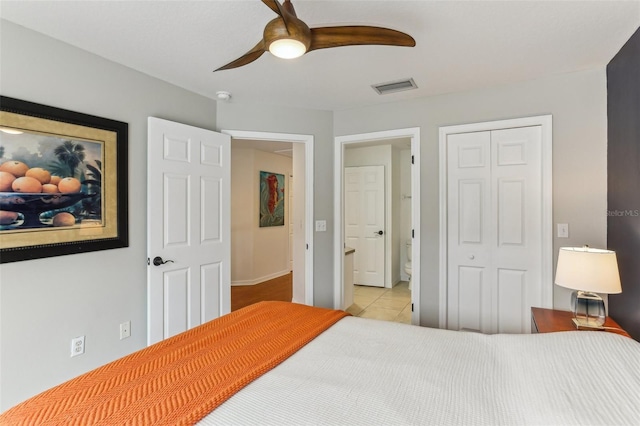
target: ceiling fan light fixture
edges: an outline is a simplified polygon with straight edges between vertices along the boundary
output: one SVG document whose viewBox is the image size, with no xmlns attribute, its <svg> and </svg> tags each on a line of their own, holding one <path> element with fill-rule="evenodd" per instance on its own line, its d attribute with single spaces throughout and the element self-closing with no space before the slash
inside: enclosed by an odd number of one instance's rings
<svg viewBox="0 0 640 426">
<path fill-rule="evenodd" d="M 283 38 L 274 41 L 269 45 L 269 49 L 270 53 L 277 57 L 284 59 L 293 59 L 301 56 L 306 52 L 307 48 L 304 43 L 294 39 L 288 38 Z"/>
<path fill-rule="evenodd" d="M 226 70 L 246 65 L 258 59 L 267 51 L 279 58 L 288 59 L 297 58 L 310 51 L 345 46 L 372 45 L 402 46 L 411 47 L 415 46 L 415 40 L 409 35 L 399 31 L 382 27 L 363 25 L 351 25 L 320 27 L 310 28 L 305 22 L 298 18 L 291 0 L 262 0 L 262 2 L 278 16 L 267 23 L 263 31 L 263 37 L 254 47 L 235 60 L 215 70 L 216 71 Z"/>
</svg>

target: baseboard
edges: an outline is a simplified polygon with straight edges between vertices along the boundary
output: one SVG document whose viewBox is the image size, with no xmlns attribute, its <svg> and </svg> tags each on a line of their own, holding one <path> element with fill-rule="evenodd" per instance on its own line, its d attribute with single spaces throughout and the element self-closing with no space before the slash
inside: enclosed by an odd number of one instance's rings
<svg viewBox="0 0 640 426">
<path fill-rule="evenodd" d="M 392 288 L 394 287 L 401 281 L 399 277 L 395 277 L 397 278 L 392 279 L 392 281 L 390 284 L 390 286 L 386 281 L 384 288 Z"/>
<path fill-rule="evenodd" d="M 231 282 L 231 286 L 249 286 L 258 284 L 267 281 L 277 278 L 281 277 L 290 273 L 291 273 L 290 270 L 281 271 L 261 277 L 249 280 L 240 280 Z"/>
</svg>

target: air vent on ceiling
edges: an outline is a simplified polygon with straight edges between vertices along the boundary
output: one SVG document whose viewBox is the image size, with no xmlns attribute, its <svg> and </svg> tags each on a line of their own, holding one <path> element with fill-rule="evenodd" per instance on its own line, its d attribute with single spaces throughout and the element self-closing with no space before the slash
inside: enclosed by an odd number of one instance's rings
<svg viewBox="0 0 640 426">
<path fill-rule="evenodd" d="M 379 95 L 395 92 L 407 90 L 416 89 L 417 86 L 412 78 L 395 81 L 373 85 L 371 86 Z"/>
</svg>

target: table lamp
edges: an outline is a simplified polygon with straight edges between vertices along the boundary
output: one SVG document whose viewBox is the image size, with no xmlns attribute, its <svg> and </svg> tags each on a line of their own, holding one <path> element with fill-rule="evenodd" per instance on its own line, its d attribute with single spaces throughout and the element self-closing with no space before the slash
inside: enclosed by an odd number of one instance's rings
<svg viewBox="0 0 640 426">
<path fill-rule="evenodd" d="M 604 301 L 597 293 L 613 294 L 621 292 L 621 285 L 615 251 L 590 248 L 586 246 L 581 248 L 560 247 L 556 272 L 555 283 L 563 287 L 575 290 L 572 294 L 571 301 L 574 316 L 573 321 L 577 328 L 601 328 L 604 324 L 606 317 Z"/>
</svg>

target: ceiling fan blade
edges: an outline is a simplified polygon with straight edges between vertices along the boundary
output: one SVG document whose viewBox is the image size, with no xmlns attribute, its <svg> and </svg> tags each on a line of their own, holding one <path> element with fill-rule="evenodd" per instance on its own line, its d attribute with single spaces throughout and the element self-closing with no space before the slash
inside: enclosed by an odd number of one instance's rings
<svg viewBox="0 0 640 426">
<path fill-rule="evenodd" d="M 265 51 L 264 44 L 264 40 L 261 40 L 256 46 L 246 53 L 239 58 L 215 70 L 214 72 L 222 70 L 225 70 L 240 67 L 248 64 L 258 59 Z"/>
<path fill-rule="evenodd" d="M 282 5 L 282 9 L 286 10 L 289 14 L 295 17 L 297 17 L 297 14 L 293 5 L 290 0 L 284 0 L 283 4 Z"/>
<path fill-rule="evenodd" d="M 412 47 L 416 44 L 414 39 L 406 33 L 386 28 L 369 26 L 339 26 L 335 27 L 325 27 L 311 28 L 311 44 L 308 51 L 326 48 L 355 45 L 386 45 Z"/>
<path fill-rule="evenodd" d="M 265 4 L 269 7 L 280 16 L 284 23 L 287 35 L 291 35 L 296 33 L 296 25 L 292 21 L 293 19 L 297 20 L 297 16 L 294 8 L 290 1 L 291 0 L 285 0 L 282 6 L 278 0 L 262 0 L 264 4 Z"/>
<path fill-rule="evenodd" d="M 261 1 L 276 13 L 282 17 L 286 19 L 285 16 L 285 12 L 286 12 L 293 16 L 297 17 L 295 10 L 292 3 L 288 0 L 284 0 L 283 4 L 276 0 L 263 0 Z"/>
<path fill-rule="evenodd" d="M 282 16 L 281 8 L 280 3 L 276 0 L 262 0 L 262 2 L 277 14 L 281 16 Z"/>
</svg>

